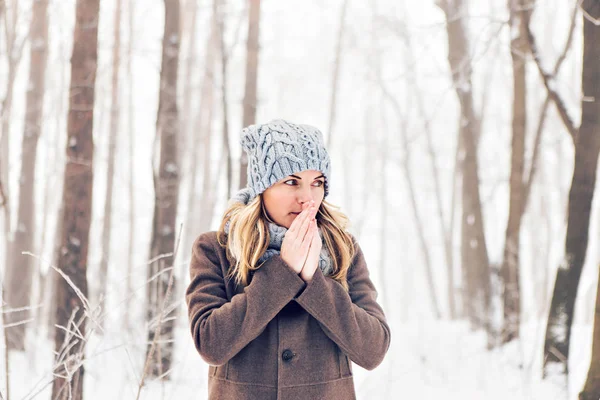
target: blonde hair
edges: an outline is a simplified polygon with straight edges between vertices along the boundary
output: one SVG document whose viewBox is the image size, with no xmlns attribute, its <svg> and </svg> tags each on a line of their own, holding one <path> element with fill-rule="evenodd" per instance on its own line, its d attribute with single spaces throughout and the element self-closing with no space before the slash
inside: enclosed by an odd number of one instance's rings
<svg viewBox="0 0 600 400">
<path fill-rule="evenodd" d="M 227 277 L 233 278 L 236 284 L 248 285 L 250 272 L 260 268 L 258 261 L 267 249 L 270 241 L 268 223 L 273 222 L 268 216 L 260 193 L 247 205 L 237 202 L 230 205 L 225 212 L 217 236 L 220 245 L 226 248 L 228 256 L 232 264 Z M 355 247 L 351 236 L 346 230 L 349 223 L 347 216 L 340 211 L 338 207 L 323 200 L 316 215 L 317 221 L 323 235 L 324 244 L 327 248 L 331 256 L 333 271 L 330 277 L 338 282 L 348 291 L 347 276 L 352 260 L 355 254 Z M 226 223 L 229 224 L 228 233 L 225 232 Z"/>
</svg>

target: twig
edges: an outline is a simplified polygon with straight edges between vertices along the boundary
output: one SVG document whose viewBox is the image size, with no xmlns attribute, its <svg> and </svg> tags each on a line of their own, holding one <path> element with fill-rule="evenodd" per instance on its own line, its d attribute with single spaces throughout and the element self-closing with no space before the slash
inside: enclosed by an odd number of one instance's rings
<svg viewBox="0 0 600 400">
<path fill-rule="evenodd" d="M 539 151 L 545 120 L 547 115 L 547 111 L 551 98 L 549 93 L 548 93 L 544 102 L 540 116 L 535 137 L 531 164 L 528 177 L 524 183 L 523 204 L 522 202 L 523 211 L 525 210 L 531 190 L 532 184 L 536 170 L 536 166 L 539 155 Z M 557 60 L 553 72 L 553 76 L 557 75 L 567 55 L 572 43 L 576 22 L 577 10 L 582 1 L 579 1 L 579 4 L 574 8 L 571 19 L 571 23 L 568 36 L 563 51 Z"/>
<path fill-rule="evenodd" d="M 168 285 L 163 302 L 158 314 L 159 318 L 158 323 L 155 329 L 153 341 L 145 361 L 143 372 L 138 388 L 136 400 L 139 400 L 142 388 L 144 384 L 145 378 L 147 375 L 149 365 L 153 357 L 162 324 L 162 317 L 171 293 L 174 281 L 174 268 L 171 266 Z M 181 223 L 175 247 L 175 250 L 173 254 L 173 260 L 175 260 L 177 255 L 180 241 L 181 239 L 182 225 Z"/>
<path fill-rule="evenodd" d="M 530 21 L 528 17 L 526 25 L 527 32 L 526 36 L 530 47 L 531 52 L 539 72 L 550 97 L 555 104 L 558 112 L 574 143 L 577 141 L 578 128 L 574 124 L 572 119 L 569 115 L 564 102 L 554 87 L 555 74 L 551 74 L 545 71 L 542 64 L 536 41 L 530 26 Z M 568 44 L 572 39 L 572 34 L 569 35 Z M 559 59 L 561 63 L 563 62 Z"/>
<path fill-rule="evenodd" d="M 600 26 L 600 19 L 597 19 L 591 16 L 581 5 L 583 1 L 584 0 L 580 0 L 577 5 L 578 8 L 580 8 L 583 14 L 584 18 L 596 26 Z"/>
<path fill-rule="evenodd" d="M 4 207 L 6 204 L 7 197 L 6 197 L 3 186 L 2 180 L 0 178 L 0 207 Z"/>
</svg>

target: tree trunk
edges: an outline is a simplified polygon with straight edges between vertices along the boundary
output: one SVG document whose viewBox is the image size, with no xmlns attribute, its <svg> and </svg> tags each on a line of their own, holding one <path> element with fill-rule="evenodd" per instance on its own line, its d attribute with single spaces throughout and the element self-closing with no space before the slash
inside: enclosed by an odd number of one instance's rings
<svg viewBox="0 0 600 400">
<path fill-rule="evenodd" d="M 332 82 L 329 112 L 329 119 L 327 135 L 327 148 L 331 149 L 333 141 L 333 133 L 335 122 L 337 102 L 337 95 L 341 64 L 343 41 L 346 25 L 346 17 L 348 6 L 348 0 L 344 0 L 341 7 L 336 47 L 335 51 L 334 66 L 332 74 Z M 350 181 L 346 181 L 346 185 L 348 185 Z"/>
<path fill-rule="evenodd" d="M 593 331 L 592 352 L 591 362 L 586 381 L 583 390 L 579 394 L 579 400 L 595 400 L 600 399 L 600 278 L 598 281 L 596 294 Z"/>
<path fill-rule="evenodd" d="M 32 18 L 30 28 L 31 37 L 29 83 L 26 98 L 26 112 L 22 145 L 21 173 L 19 183 L 18 213 L 16 228 L 13 234 L 13 241 L 10 246 L 6 268 L 6 302 L 10 308 L 27 308 L 31 301 L 31 290 L 35 260 L 31 256 L 21 255 L 22 250 L 36 252 L 34 248 L 35 228 L 35 193 L 34 189 L 38 139 L 41 133 L 47 52 L 48 32 L 47 12 L 48 0 L 41 0 L 33 3 Z M 16 325 L 6 329 L 7 341 L 10 349 L 25 350 L 25 339 L 26 323 L 31 317 L 30 311 L 26 309 L 22 311 L 7 314 L 6 323 Z"/>
<path fill-rule="evenodd" d="M 211 172 L 211 128 L 214 106 L 214 91 L 216 56 L 216 52 L 218 48 L 217 37 L 216 14 L 212 15 L 210 33 L 206 45 L 205 67 L 202 82 L 199 107 L 195 117 L 194 125 L 195 138 L 194 143 L 195 155 L 192 159 L 193 163 L 190 190 L 188 194 L 188 208 L 191 221 L 186 227 L 185 242 L 190 245 L 183 248 L 189 249 L 192 245 L 191 241 L 200 233 L 210 229 L 206 225 L 203 220 L 209 220 L 213 213 L 209 211 L 206 199 L 210 196 L 215 197 L 212 193 L 214 187 L 213 182 L 214 178 Z M 199 172 L 203 172 L 203 184 L 200 202 L 197 198 L 196 193 L 197 176 Z"/>
<path fill-rule="evenodd" d="M 2 153 L 0 157 L 0 181 L 3 185 L 3 202 L 4 212 L 5 252 L 4 257 L 5 265 L 11 265 L 12 263 L 10 259 L 12 251 L 13 239 L 11 211 L 9 170 L 10 160 L 10 124 L 13 99 L 14 85 L 21 57 L 25 38 L 17 44 L 17 28 L 18 2 L 15 0 L 10 18 L 10 25 L 8 15 L 2 20 L 6 25 L 4 31 L 4 37 L 6 41 L 6 49 L 8 62 L 6 86 L 4 99 L 2 101 L 0 111 L 0 144 L 2 148 Z M 7 12 L 4 8 L 3 13 Z"/>
<path fill-rule="evenodd" d="M 46 279 L 44 291 L 45 291 L 45 295 L 44 300 L 50 310 L 47 316 L 47 320 L 45 323 L 48 330 L 48 340 L 55 340 L 56 311 L 58 307 L 57 290 L 61 277 L 50 269 L 49 270 Z M 64 220 L 63 216 L 64 210 L 64 204 L 61 203 L 57 212 L 57 220 L 55 228 L 55 237 L 57 238 L 61 237 L 64 227 Z M 61 251 L 61 240 L 55 240 L 52 253 L 52 265 L 59 267 Z"/>
<path fill-rule="evenodd" d="M 389 157 L 387 152 L 388 146 L 388 133 L 384 107 L 380 107 L 380 111 L 382 123 L 380 142 L 379 146 L 380 150 L 379 174 L 380 178 L 380 189 L 379 198 L 380 206 L 379 210 L 380 216 L 380 249 L 379 268 L 380 280 L 382 283 L 382 306 L 384 310 L 391 310 L 388 295 L 388 280 L 386 277 L 386 269 L 387 237 L 387 225 L 389 212 L 387 191 L 388 183 L 386 176 L 387 166 Z"/>
<path fill-rule="evenodd" d="M 527 0 L 509 0 L 509 7 L 511 32 L 519 32 L 511 36 L 511 50 L 513 78 L 512 127 L 511 158 L 509 212 L 505 236 L 505 241 L 501 271 L 504 289 L 503 296 L 503 325 L 500 339 L 504 344 L 519 337 L 520 317 L 520 295 L 519 262 L 520 230 L 524 207 L 523 203 L 524 187 L 524 170 L 525 140 L 527 123 L 526 96 L 526 60 L 528 47 L 526 37 L 529 9 L 526 4 Z"/>
<path fill-rule="evenodd" d="M 69 278 L 77 291 L 64 279 L 59 280 L 56 291 L 56 323 L 67 331 L 57 327 L 55 331 L 55 350 L 57 357 L 55 363 L 52 399 L 70 399 L 81 400 L 83 396 L 84 369 L 83 364 L 85 340 L 78 339 L 79 333 L 85 336 L 88 304 L 82 302 L 88 295 L 87 278 L 86 280 L 89 233 L 92 212 L 93 166 L 93 116 L 97 59 L 99 0 L 78 0 L 76 4 L 76 19 L 71 64 L 70 100 L 67 127 L 68 131 L 64 180 L 61 246 L 58 265 Z"/>
<path fill-rule="evenodd" d="M 467 313 L 474 328 L 485 328 L 489 334 L 490 326 L 490 268 L 485 237 L 479 189 L 477 146 L 480 125 L 474 109 L 471 76 L 471 66 L 464 15 L 465 6 L 462 0 L 451 1 L 442 0 L 438 3 L 446 15 L 448 39 L 448 59 L 454 85 L 460 105 L 460 135 L 464 152 L 462 175 L 463 179 L 462 188 L 462 232 L 461 255 L 462 266 L 467 278 Z"/>
<path fill-rule="evenodd" d="M 187 3 L 185 7 L 182 7 L 182 15 L 189 15 L 187 24 L 182 22 L 182 45 L 184 39 L 187 40 L 187 52 L 185 62 L 183 67 L 184 71 L 181 84 L 183 88 L 183 100 L 181 116 L 181 129 L 180 140 L 178 144 L 179 157 L 183 166 L 182 171 L 182 180 L 187 177 L 193 175 L 193 155 L 191 149 L 193 149 L 192 112 L 192 95 L 195 91 L 194 72 L 197 70 L 196 61 L 197 54 L 196 49 L 198 2 L 195 0 Z"/>
<path fill-rule="evenodd" d="M 58 220 L 61 213 L 51 207 L 56 199 L 62 194 L 62 177 L 64 172 L 60 167 L 64 167 L 63 160 L 59 158 L 62 150 L 60 139 L 61 122 L 64 111 L 63 91 L 65 87 L 66 78 L 62 64 L 59 64 L 61 71 L 58 86 L 59 99 L 56 103 L 56 107 L 53 112 L 55 125 L 54 134 L 48 141 L 53 147 L 47 154 L 45 161 L 44 189 L 43 218 L 43 224 L 41 230 L 40 249 L 46 249 L 47 236 L 47 230 L 51 220 Z M 35 318 L 35 322 L 39 328 L 48 327 L 48 337 L 52 335 L 54 324 L 48 326 L 48 321 L 53 320 L 52 316 L 55 308 L 51 304 L 48 291 L 50 287 L 51 277 L 55 275 L 49 267 L 45 273 L 42 272 L 44 261 L 40 258 L 36 267 L 39 275 L 38 300 L 41 304 L 38 314 Z M 50 235 L 50 241 L 56 246 L 59 241 L 54 239 L 60 236 L 62 230 L 56 230 L 54 235 Z M 58 48 L 63 51 L 62 41 Z M 53 258 L 56 252 L 50 252 Z"/>
<path fill-rule="evenodd" d="M 232 160 L 229 140 L 228 119 L 227 84 L 227 75 L 228 53 L 225 43 L 224 35 L 225 31 L 224 24 L 224 12 L 220 9 L 224 6 L 220 0 L 213 0 L 213 11 L 216 16 L 217 22 L 217 34 L 221 57 L 221 64 L 222 82 L 221 90 L 222 112 L 222 133 L 223 143 L 222 154 L 226 159 L 226 200 L 231 199 L 232 181 Z"/>
<path fill-rule="evenodd" d="M 5 0 L 0 0 L 0 27 L 3 19 L 3 17 L 6 11 L 6 7 Z"/>
<path fill-rule="evenodd" d="M 573 176 L 569 195 L 567 229 L 565 248 L 565 257 L 558 269 L 557 273 L 546 331 L 544 350 L 544 376 L 568 374 L 569 347 L 574 308 L 580 278 L 585 259 L 588 241 L 591 206 L 595 187 L 598 156 L 600 148 L 600 73 L 600 48 L 597 44 L 600 40 L 600 30 L 588 18 L 584 19 L 581 119 L 581 126 L 575 133 L 575 158 Z M 582 9 L 592 18 L 600 19 L 600 0 L 583 0 Z"/>
<path fill-rule="evenodd" d="M 129 30 L 128 35 L 127 60 L 127 74 L 128 116 L 127 114 L 129 145 L 128 151 L 129 153 L 128 162 L 129 178 L 128 182 L 129 212 L 129 229 L 127 259 L 126 293 L 133 295 L 134 293 L 132 282 L 135 242 L 135 227 L 136 215 L 135 198 L 134 175 L 134 161 L 135 131 L 134 118 L 133 85 L 132 60 L 133 55 L 134 19 L 134 0 L 128 0 L 128 26 Z M 132 299 L 128 297 L 125 303 L 124 321 L 123 322 L 126 332 L 130 332 L 131 325 L 131 319 L 130 312 Z"/>
<path fill-rule="evenodd" d="M 257 82 L 259 43 L 260 11 L 260 0 L 250 0 L 249 21 L 248 26 L 247 49 L 246 74 L 245 93 L 243 103 L 243 127 L 246 127 L 256 122 L 257 97 Z M 240 161 L 239 188 L 243 188 L 247 186 L 247 170 L 248 162 L 246 153 L 242 150 Z"/>
<path fill-rule="evenodd" d="M 121 29 L 122 0 L 116 0 L 113 31 L 114 36 L 113 47 L 112 81 L 111 88 L 111 104 L 110 125 L 108 155 L 107 179 L 105 197 L 105 211 L 103 217 L 103 228 L 100 269 L 96 297 L 97 304 L 102 304 L 106 301 L 105 297 L 107 289 L 108 267 L 110 259 L 112 220 L 112 205 L 115 168 L 115 161 L 116 143 L 119 132 L 120 117 L 119 72 L 120 65 Z M 100 323 L 103 328 L 104 325 L 104 319 Z"/>
<path fill-rule="evenodd" d="M 404 152 L 403 160 L 401 164 L 403 173 L 407 184 L 414 222 L 421 251 L 425 266 L 425 273 L 431 301 L 433 315 L 438 319 L 441 317 L 440 308 L 435 289 L 431 259 L 426 241 L 424 229 L 424 224 L 419 215 L 415 186 L 411 169 L 411 153 L 410 144 L 407 132 L 407 116 L 402 111 L 399 103 L 384 87 L 380 76 L 380 85 L 384 94 L 393 106 L 396 115 L 402 120 L 398 128 L 401 134 L 402 145 Z"/>
<path fill-rule="evenodd" d="M 155 179 L 156 191 L 150 258 L 154 259 L 162 254 L 160 259 L 151 263 L 148 272 L 149 278 L 155 277 L 149 282 L 148 301 L 148 318 L 149 324 L 147 357 L 148 363 L 144 372 L 162 379 L 169 379 L 173 355 L 175 315 L 176 310 L 168 305 L 170 291 L 174 284 L 173 266 L 175 242 L 175 229 L 179 192 L 179 168 L 178 151 L 179 125 L 177 102 L 179 43 L 180 45 L 179 30 L 179 0 L 165 0 L 165 18 L 157 127 L 157 134 L 160 138 L 160 158 L 158 175 Z M 172 311 L 174 315 L 167 315 Z"/>
<path fill-rule="evenodd" d="M 436 156 L 433 144 L 433 135 L 429 117 L 425 105 L 422 92 L 419 87 L 418 78 L 415 70 L 416 60 L 414 53 L 411 36 L 402 31 L 401 37 L 407 49 L 407 67 L 410 73 L 408 84 L 412 89 L 412 95 L 415 102 L 424 126 L 427 148 L 428 160 L 432 170 L 433 175 L 437 215 L 444 245 L 444 254 L 446 263 L 447 279 L 447 286 L 449 314 L 450 319 L 456 319 L 456 310 L 454 290 L 454 267 L 452 243 L 452 224 L 449 228 L 445 222 L 442 200 L 443 198 L 440 181 L 439 173 L 439 169 L 436 163 Z M 451 210 L 455 209 L 453 204 Z"/>
<path fill-rule="evenodd" d="M 51 249 L 50 253 L 52 265 L 58 265 L 58 256 L 60 241 L 55 239 L 61 236 L 62 228 L 59 222 L 62 214 L 61 199 L 64 183 L 62 179 L 64 175 L 64 162 L 62 158 L 61 127 L 62 117 L 65 112 L 65 100 L 64 91 L 68 90 L 67 83 L 67 74 L 63 65 L 59 62 L 60 68 L 59 81 L 57 82 L 58 92 L 56 107 L 52 112 L 54 116 L 54 135 L 49 141 L 53 147 L 49 153 L 53 155 L 46 159 L 46 168 L 44 187 L 44 226 L 40 243 L 40 249 L 46 249 L 48 219 L 56 221 L 54 234 L 50 235 Z M 36 322 L 41 329 L 45 329 L 48 339 L 52 341 L 54 337 L 54 311 L 56 307 L 54 300 L 56 274 L 49 267 L 45 273 L 41 275 L 43 260 L 39 260 L 38 268 L 40 272 L 40 292 L 38 298 L 42 302 L 40 312 L 41 318 L 36 318 Z M 64 41 L 60 39 L 58 47 L 58 53 L 63 55 L 65 50 Z M 51 206 L 56 198 L 58 206 L 55 210 Z"/>
<path fill-rule="evenodd" d="M 0 191 L 0 205 L 2 206 L 4 215 L 4 231 L 5 235 L 8 235 L 10 230 L 10 223 L 6 224 L 9 220 L 9 214 L 5 206 L 6 204 L 8 193 L 8 167 L 9 147 L 8 134 L 1 130 L 0 131 Z M 4 19 L 3 17 L 6 11 L 5 0 L 0 0 L 0 25 Z M 0 128 L 2 125 L 4 108 L 0 109 Z M 8 240 L 6 240 L 4 245 L 8 245 Z M 8 249 L 5 250 L 7 253 Z"/>
</svg>

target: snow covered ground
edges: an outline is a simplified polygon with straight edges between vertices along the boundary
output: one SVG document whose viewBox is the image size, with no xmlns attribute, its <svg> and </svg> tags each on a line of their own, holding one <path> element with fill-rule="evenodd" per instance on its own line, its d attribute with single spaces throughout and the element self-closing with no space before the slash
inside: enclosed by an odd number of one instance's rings
<svg viewBox="0 0 600 400">
<path fill-rule="evenodd" d="M 358 399 L 430 399 L 543 400 L 560 399 L 576 400 L 585 379 L 589 362 L 590 326 L 575 326 L 572 347 L 571 380 L 568 398 L 560 388 L 547 381 L 542 381 L 540 371 L 543 328 L 530 323 L 523 331 L 526 339 L 500 349 L 486 351 L 486 337 L 480 332 L 471 332 L 464 322 L 412 322 L 404 325 L 390 320 L 393 334 L 391 348 L 384 362 L 373 371 L 367 371 L 353 365 Z M 143 339 L 145 335 L 142 328 L 134 333 L 139 336 L 126 338 L 108 328 L 106 337 L 93 336 L 88 343 L 84 391 L 85 399 L 136 399 L 144 357 Z M 196 352 L 186 326 L 182 322 L 178 325 L 176 345 L 176 364 L 170 382 L 147 382 L 141 390 L 139 398 L 144 400 L 207 399 L 207 366 Z M 12 353 L 10 360 L 12 399 L 50 399 L 51 389 L 52 342 L 38 338 L 29 342 L 33 349 L 27 353 Z M 6 390 L 3 378 L 1 392 Z"/>
</svg>

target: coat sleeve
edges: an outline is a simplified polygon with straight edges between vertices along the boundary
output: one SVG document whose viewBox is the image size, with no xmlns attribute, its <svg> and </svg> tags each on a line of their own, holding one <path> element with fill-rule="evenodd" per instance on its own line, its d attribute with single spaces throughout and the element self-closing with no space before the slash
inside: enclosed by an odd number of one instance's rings
<svg viewBox="0 0 600 400">
<path fill-rule="evenodd" d="M 277 255 L 270 258 L 255 272 L 250 284 L 246 286 L 243 293 L 235 294 L 229 302 L 226 294 L 225 283 L 216 247 L 218 244 L 204 233 L 194 243 L 190 265 L 191 280 L 186 293 L 191 332 L 196 348 L 204 360 L 211 365 L 223 365 L 259 335 L 284 306 L 292 300 L 307 284 Z"/>
<path fill-rule="evenodd" d="M 346 292 L 342 286 L 332 278 L 324 276 L 319 267 L 313 277 L 304 290 L 295 300 L 318 321 L 326 335 L 338 345 L 343 352 L 347 354 L 353 362 L 368 370 L 372 370 L 381 363 L 389 347 L 391 338 L 390 330 L 383 311 L 376 301 L 377 295 L 376 289 L 369 277 L 369 273 L 361 248 L 355 243 L 356 253 L 348 273 L 349 292 Z"/>
</svg>

